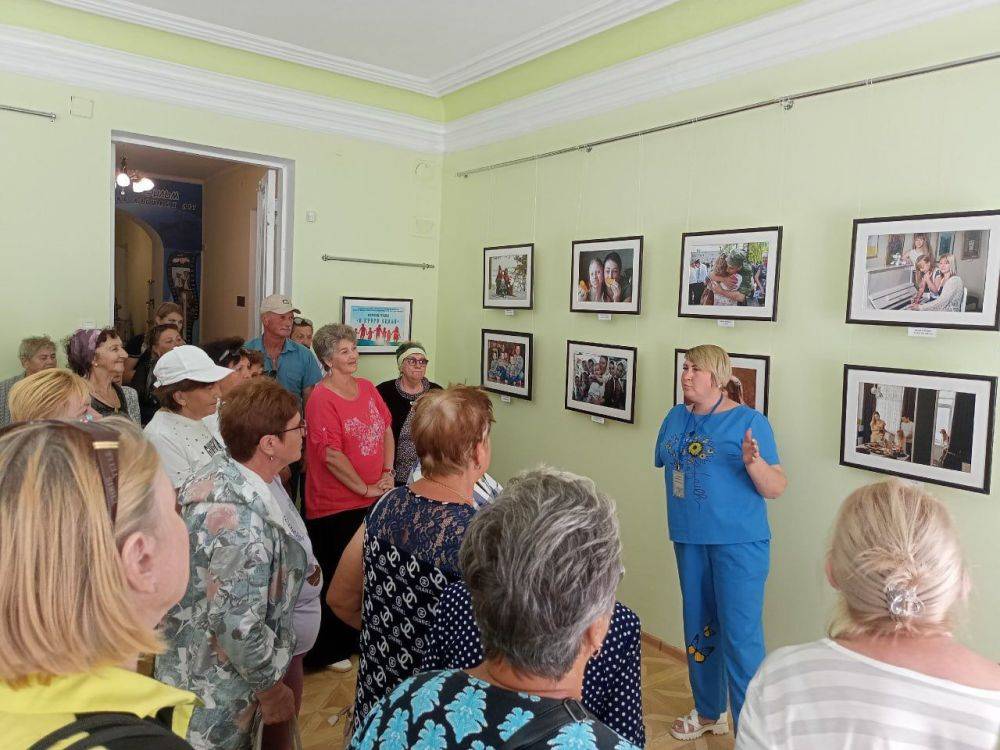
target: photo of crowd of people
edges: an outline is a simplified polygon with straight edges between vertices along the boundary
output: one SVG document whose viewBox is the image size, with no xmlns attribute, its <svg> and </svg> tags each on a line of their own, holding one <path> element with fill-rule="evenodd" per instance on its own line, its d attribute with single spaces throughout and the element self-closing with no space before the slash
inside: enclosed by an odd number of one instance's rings
<svg viewBox="0 0 1000 750">
<path fill-rule="evenodd" d="M 484 388 L 498 393 L 530 399 L 531 393 L 531 378 L 532 334 L 492 330 L 482 330 L 482 377 L 481 382 Z"/>
<path fill-rule="evenodd" d="M 572 275 L 573 287 L 570 306 L 571 311 L 638 313 L 642 242 L 641 236 L 611 240 L 578 241 L 573 243 Z"/>
<path fill-rule="evenodd" d="M 854 254 L 852 265 L 852 281 L 848 307 L 848 321 L 927 325 L 940 324 L 950 327 L 997 327 L 997 279 L 1000 268 L 998 252 L 991 246 L 1000 227 L 994 227 L 1000 214 L 952 214 L 944 218 L 916 217 L 912 218 L 855 220 Z"/>
<path fill-rule="evenodd" d="M 753 355 L 733 353 L 729 355 L 732 368 L 732 377 L 726 387 L 726 393 L 729 398 L 739 404 L 744 404 L 767 415 L 770 357 L 766 355 Z M 681 375 L 686 349 L 675 349 L 675 403 L 689 403 L 684 398 L 681 383 Z"/>
<path fill-rule="evenodd" d="M 568 346 L 567 377 L 567 408 L 632 422 L 635 370 L 635 349 L 630 347 L 617 347 L 569 341 Z"/>
<path fill-rule="evenodd" d="M 764 229 L 742 230 L 728 232 L 704 232 L 683 234 L 682 279 L 678 313 L 683 316 L 774 320 L 776 316 L 777 265 L 781 236 L 781 227 Z"/>
<path fill-rule="evenodd" d="M 483 307 L 516 308 L 526 309 L 532 307 L 532 286 L 533 244 L 526 245 L 493 247 L 484 248 L 484 296 Z"/>
<path fill-rule="evenodd" d="M 849 382 L 853 429 L 849 433 L 845 426 L 845 439 L 851 438 L 851 453 L 858 459 L 889 459 L 895 472 L 932 481 L 956 472 L 967 476 L 952 480 L 960 487 L 971 481 L 970 474 L 982 474 L 981 460 L 988 460 L 989 449 L 980 444 L 990 436 L 982 434 L 982 417 L 992 406 L 992 394 L 987 404 L 985 397 L 995 386 L 995 378 L 976 378 L 972 376 L 947 376 L 968 380 L 967 386 L 944 381 L 942 376 L 907 373 L 908 377 L 887 377 L 878 371 L 866 370 L 859 374 L 855 369 Z"/>
</svg>

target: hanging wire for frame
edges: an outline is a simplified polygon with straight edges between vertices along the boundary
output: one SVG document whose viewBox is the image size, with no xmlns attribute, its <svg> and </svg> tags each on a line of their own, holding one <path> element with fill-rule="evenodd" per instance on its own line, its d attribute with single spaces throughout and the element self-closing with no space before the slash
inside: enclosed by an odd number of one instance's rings
<svg viewBox="0 0 1000 750">
<path fill-rule="evenodd" d="M 1000 59 L 1000 51 L 972 57 L 850 82 L 784 96 L 777 97 L 669 123 L 567 147 L 457 172 L 457 177 L 468 177 L 475 174 L 580 151 L 590 152 L 593 148 L 635 138 L 747 112 L 780 104 L 786 111 L 792 109 L 796 101 L 923 75 Z"/>
</svg>

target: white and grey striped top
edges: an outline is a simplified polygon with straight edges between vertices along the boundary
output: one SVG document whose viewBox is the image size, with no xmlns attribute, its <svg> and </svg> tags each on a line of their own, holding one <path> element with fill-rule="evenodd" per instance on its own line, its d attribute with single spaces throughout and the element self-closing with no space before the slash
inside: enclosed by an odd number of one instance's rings
<svg viewBox="0 0 1000 750">
<path fill-rule="evenodd" d="M 776 650 L 765 661 L 749 685 L 739 723 L 736 750 L 914 750 L 922 747 L 937 750 L 994 750 L 1000 746 L 1000 691 L 977 689 L 887 664 L 851 651 L 828 639 Z"/>
</svg>

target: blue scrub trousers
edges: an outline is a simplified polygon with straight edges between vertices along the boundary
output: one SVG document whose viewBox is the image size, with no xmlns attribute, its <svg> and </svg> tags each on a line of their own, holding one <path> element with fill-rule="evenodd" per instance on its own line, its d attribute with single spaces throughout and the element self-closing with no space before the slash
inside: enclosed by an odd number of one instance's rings
<svg viewBox="0 0 1000 750">
<path fill-rule="evenodd" d="M 737 729 L 747 687 L 765 656 L 762 616 L 766 579 L 769 571 L 769 540 L 755 542 L 713 545 L 674 543 L 683 601 L 683 618 L 690 682 L 698 713 L 706 718 L 716 719 L 726 711 L 727 691 L 732 711 L 733 730 Z"/>
</svg>

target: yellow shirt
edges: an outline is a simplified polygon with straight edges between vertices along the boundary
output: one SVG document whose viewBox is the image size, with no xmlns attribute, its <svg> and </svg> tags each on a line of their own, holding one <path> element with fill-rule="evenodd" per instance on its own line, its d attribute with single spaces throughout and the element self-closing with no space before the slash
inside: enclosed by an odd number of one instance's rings
<svg viewBox="0 0 1000 750">
<path fill-rule="evenodd" d="M 196 699 L 194 694 L 165 685 L 151 678 L 118 667 L 103 667 L 90 673 L 54 677 L 44 683 L 35 678 L 16 688 L 0 680 L 0 747 L 4 750 L 25 750 L 41 738 L 75 720 L 75 713 L 110 712 L 131 713 L 142 718 L 153 717 L 164 708 L 172 709 L 172 731 L 185 738 Z M 55 745 L 55 750 L 60 750 L 87 735 L 80 733 Z"/>
</svg>

